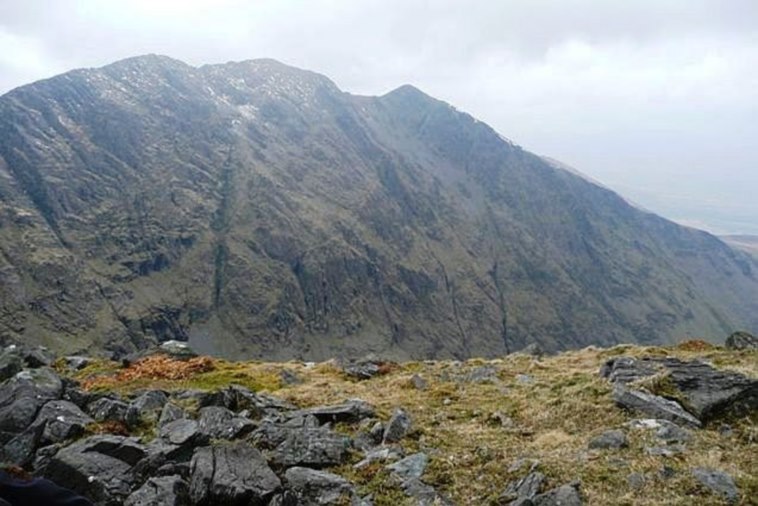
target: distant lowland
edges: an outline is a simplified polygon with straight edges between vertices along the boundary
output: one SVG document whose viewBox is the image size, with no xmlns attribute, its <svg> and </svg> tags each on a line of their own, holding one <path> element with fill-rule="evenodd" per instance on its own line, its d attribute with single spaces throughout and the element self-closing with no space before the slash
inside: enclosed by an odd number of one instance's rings
<svg viewBox="0 0 758 506">
<path fill-rule="evenodd" d="M 382 96 L 357 96 L 342 91 L 327 77 L 267 59 L 195 67 L 168 57 L 149 55 L 120 61 L 102 68 L 76 70 L 13 90 L 0 98 L 0 342 L 44 344 L 60 353 L 101 351 L 119 357 L 167 341 L 186 341 L 200 353 L 223 357 L 316 360 L 373 353 L 392 359 L 497 357 L 535 344 L 547 351 L 623 343 L 670 344 L 692 336 L 716 342 L 738 329 L 758 333 L 758 264 L 755 238 L 719 237 L 675 223 L 632 205 L 619 195 L 559 163 L 528 152 L 482 122 L 406 84 Z"/>
</svg>

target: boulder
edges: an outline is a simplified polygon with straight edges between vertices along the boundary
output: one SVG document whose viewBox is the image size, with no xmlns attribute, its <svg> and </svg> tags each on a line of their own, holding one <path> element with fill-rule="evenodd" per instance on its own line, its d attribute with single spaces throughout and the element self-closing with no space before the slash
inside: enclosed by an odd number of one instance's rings
<svg viewBox="0 0 758 506">
<path fill-rule="evenodd" d="M 212 447 L 205 447 L 196 449 L 191 462 L 190 496 L 193 504 L 200 505 L 215 505 L 220 504 L 232 506 L 264 505 L 281 488 L 281 482 L 268 465 L 259 451 L 247 443 L 236 442 L 230 444 Z"/>
<path fill-rule="evenodd" d="M 578 488 L 578 484 L 567 484 L 538 495 L 532 499 L 532 504 L 535 506 L 582 506 L 582 499 Z"/>
<path fill-rule="evenodd" d="M 36 417 L 38 412 L 45 403 L 51 400 L 60 399 L 63 392 L 63 383 L 55 372 L 47 368 L 23 370 L 0 386 L 0 431 L 12 434 L 19 434 L 28 428 Z"/>
<path fill-rule="evenodd" d="M 394 443 L 399 441 L 411 432 L 412 422 L 410 415 L 404 410 L 398 407 L 394 412 L 389 421 L 388 421 L 384 430 L 383 439 L 383 443 Z"/>
<path fill-rule="evenodd" d="M 78 437 L 84 434 L 86 427 L 95 421 L 95 420 L 82 411 L 79 407 L 69 401 L 61 400 L 54 400 L 46 403 L 41 409 L 35 421 L 35 425 L 44 425 L 44 429 L 41 440 L 41 444 L 49 444 L 62 442 L 69 439 Z"/>
<path fill-rule="evenodd" d="M 53 353 L 47 348 L 43 346 L 20 346 L 19 349 L 21 355 L 27 367 L 32 368 L 49 367 L 55 362 L 56 358 L 55 354 Z"/>
<path fill-rule="evenodd" d="M 134 484 L 128 471 L 145 455 L 144 448 L 132 438 L 122 438 L 115 436 L 94 436 L 78 441 L 62 449 L 51 458 L 45 469 L 45 476 L 59 485 L 73 490 L 92 500 L 98 505 L 107 506 L 121 505 L 129 494 Z"/>
<path fill-rule="evenodd" d="M 24 362 L 22 358 L 15 348 L 10 348 L 10 347 L 3 350 L 0 354 L 0 381 L 4 381 L 14 376 L 22 370 L 24 366 Z"/>
<path fill-rule="evenodd" d="M 339 465 L 347 461 L 351 444 L 350 438 L 325 428 L 301 428 L 299 429 L 285 429 L 287 436 L 270 453 L 271 461 L 278 466 L 284 467 L 299 466 L 305 466 L 317 468 Z"/>
<path fill-rule="evenodd" d="M 410 479 L 420 479 L 424 473 L 428 464 L 429 460 L 428 456 L 424 453 L 417 453 L 408 456 L 390 465 L 386 466 L 387 469 L 404 481 Z"/>
<path fill-rule="evenodd" d="M 588 449 L 619 449 L 628 446 L 627 438 L 624 432 L 620 430 L 608 430 L 597 436 L 590 441 L 588 445 Z"/>
<path fill-rule="evenodd" d="M 252 431 L 255 427 L 253 423 L 246 418 L 235 416 L 234 412 L 222 407 L 210 406 L 201 409 L 198 417 L 199 430 L 209 438 L 214 439 L 224 439 L 229 440 L 242 437 Z"/>
<path fill-rule="evenodd" d="M 163 440 L 173 445 L 180 446 L 199 446 L 208 442 L 208 436 L 201 432 L 198 422 L 190 419 L 180 419 L 167 423 L 159 428 L 159 437 Z"/>
<path fill-rule="evenodd" d="M 77 371 L 83 369 L 92 363 L 92 359 L 88 357 L 82 356 L 67 356 L 63 358 L 63 365 L 69 369 Z"/>
<path fill-rule="evenodd" d="M 186 412 L 180 407 L 168 401 L 163 407 L 158 422 L 158 426 L 161 427 L 169 423 L 183 418 L 187 418 Z"/>
<path fill-rule="evenodd" d="M 706 487 L 714 493 L 726 499 L 731 504 L 737 503 L 739 497 L 739 491 L 732 477 L 727 473 L 717 470 L 705 468 L 694 468 L 692 473 L 696 480 Z"/>
<path fill-rule="evenodd" d="M 151 425 L 156 424 L 161 414 L 163 406 L 167 403 L 168 397 L 165 392 L 157 390 L 151 390 L 143 393 L 138 396 L 129 404 L 126 415 L 126 422 L 131 427 L 135 427 L 142 424 Z"/>
<path fill-rule="evenodd" d="M 359 380 L 367 380 L 381 373 L 384 362 L 373 357 L 369 357 L 363 359 L 350 361 L 342 365 L 342 369 L 345 374 L 350 377 Z"/>
<path fill-rule="evenodd" d="M 149 479 L 125 500 L 124 506 L 189 506 L 189 485 L 181 476 L 174 475 L 170 476 L 154 477 Z"/>
<path fill-rule="evenodd" d="M 337 504 L 354 495 L 354 487 L 347 479 L 335 474 L 302 467 L 292 467 L 285 472 L 285 480 L 289 488 L 297 498 L 299 504 L 303 506 L 313 506 Z"/>
<path fill-rule="evenodd" d="M 738 331 L 730 335 L 725 342 L 725 348 L 733 350 L 754 350 L 758 349 L 758 338 L 747 332 Z"/>
<path fill-rule="evenodd" d="M 170 340 L 160 344 L 158 348 L 159 352 L 163 353 L 176 360 L 188 360 L 197 357 L 198 355 L 187 343 L 175 340 Z"/>
<path fill-rule="evenodd" d="M 617 405 L 631 411 L 638 411 L 648 415 L 668 420 L 678 424 L 698 428 L 702 427 L 702 423 L 688 412 L 677 402 L 640 390 L 636 390 L 630 389 L 622 385 L 616 385 L 613 390 L 613 398 Z"/>
<path fill-rule="evenodd" d="M 499 503 L 503 504 L 519 500 L 527 499 L 531 500 L 538 495 L 546 479 L 543 473 L 533 471 L 528 474 L 519 480 L 514 481 L 508 484 L 505 490 L 499 497 Z"/>
<path fill-rule="evenodd" d="M 414 388 L 418 390 L 423 391 L 427 390 L 428 386 L 428 382 L 424 378 L 418 374 L 414 374 L 410 379 L 410 383 Z"/>
<path fill-rule="evenodd" d="M 433 487 L 423 482 L 419 479 L 412 478 L 403 482 L 401 486 L 405 494 L 413 500 L 413 504 L 419 506 L 453 506 L 454 503 L 440 493 Z"/>
<path fill-rule="evenodd" d="M 126 422 L 129 405 L 123 401 L 107 397 L 103 397 L 95 400 L 87 405 L 87 411 L 96 421 L 101 422 L 107 421 Z"/>
<path fill-rule="evenodd" d="M 618 357 L 608 361 L 601 370 L 601 374 L 614 384 L 625 384 L 655 375 L 660 375 L 688 411 L 702 423 L 725 416 L 741 416 L 755 411 L 758 407 L 758 381 L 735 372 L 718 370 L 701 361 L 684 361 L 670 357 L 650 357 L 639 359 L 628 357 Z"/>
</svg>

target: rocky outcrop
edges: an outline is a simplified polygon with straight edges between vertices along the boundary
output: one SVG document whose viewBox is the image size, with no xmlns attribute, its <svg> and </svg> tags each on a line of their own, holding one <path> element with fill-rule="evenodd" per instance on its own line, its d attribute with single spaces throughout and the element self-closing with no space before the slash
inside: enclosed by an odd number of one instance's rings
<svg viewBox="0 0 758 506">
<path fill-rule="evenodd" d="M 386 425 L 377 420 L 374 407 L 357 398 L 338 404 L 299 409 L 284 401 L 234 385 L 210 392 L 187 390 L 174 391 L 146 390 L 121 399 L 112 394 L 86 394 L 73 380 L 62 380 L 54 370 L 44 367 L 24 368 L 0 385 L 0 425 L 3 429 L 2 459 L 25 467 L 87 497 L 99 506 L 204 505 L 332 504 L 341 498 L 365 505 L 354 485 L 344 478 L 321 469 L 346 464 L 352 451 L 364 452 L 367 459 L 378 450 L 384 435 L 396 446 L 385 448 L 394 461 L 403 451 L 397 444 L 406 435 L 411 422 L 406 412 L 398 409 Z M 435 489 L 419 481 L 429 459 L 422 453 L 393 464 L 392 472 L 402 480 L 403 490 L 426 497 L 436 496 Z M 352 437 L 332 430 L 332 424 L 377 425 L 376 434 L 360 449 L 353 445 Z M 123 435 L 91 433 L 101 427 L 155 433 L 149 442 Z M 79 398 L 83 408 L 63 397 Z M 186 411 L 179 404 L 197 406 Z"/>
<path fill-rule="evenodd" d="M 674 358 L 647 357 L 639 359 L 628 357 L 610 359 L 602 368 L 600 374 L 614 384 L 614 398 L 618 404 L 629 409 L 641 411 L 653 416 L 697 427 L 712 420 L 730 415 L 738 416 L 753 412 L 758 409 L 758 381 L 734 372 L 719 370 L 702 361 L 684 361 Z M 661 396 L 633 385 L 644 385 L 647 380 L 649 389 L 660 390 Z"/>
</svg>

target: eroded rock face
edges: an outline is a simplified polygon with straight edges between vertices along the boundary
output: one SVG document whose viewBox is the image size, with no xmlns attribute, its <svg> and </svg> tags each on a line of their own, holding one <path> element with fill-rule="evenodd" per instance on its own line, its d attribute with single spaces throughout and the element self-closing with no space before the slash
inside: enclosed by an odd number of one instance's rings
<svg viewBox="0 0 758 506">
<path fill-rule="evenodd" d="M 218 446 L 198 448 L 192 458 L 191 467 L 190 496 L 193 503 L 201 506 L 226 505 L 235 506 L 264 505 L 281 486 L 281 482 L 271 469 L 259 451 L 247 443 L 237 442 Z"/>
<path fill-rule="evenodd" d="M 608 361 L 601 370 L 601 375 L 619 386 L 642 380 L 658 375 L 674 392 L 681 406 L 677 407 L 668 400 L 625 387 L 618 387 L 614 392 L 614 397 L 619 403 L 638 410 L 676 422 L 695 426 L 728 415 L 742 415 L 758 410 L 758 380 L 753 380 L 735 372 L 718 370 L 701 361 L 684 361 L 669 357 L 662 358 L 652 357 L 637 359 L 629 357 L 619 357 Z M 685 410 L 698 420 L 697 424 L 680 412 Z"/>
</svg>

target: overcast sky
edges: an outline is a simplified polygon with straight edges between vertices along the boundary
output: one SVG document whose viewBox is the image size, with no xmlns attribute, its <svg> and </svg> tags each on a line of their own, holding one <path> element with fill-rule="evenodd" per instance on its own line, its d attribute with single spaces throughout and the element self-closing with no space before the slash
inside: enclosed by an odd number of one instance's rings
<svg viewBox="0 0 758 506">
<path fill-rule="evenodd" d="M 758 232 L 758 0 L 293 0 L 55 0 L 0 0 L 0 92 L 74 68 L 98 66 L 126 57 L 147 53 L 161 53 L 195 64 L 268 57 L 326 74 L 344 90 L 360 94 L 381 94 L 407 82 L 478 117 L 515 142 L 532 151 L 558 159 L 608 185 L 639 204 L 675 220 L 717 232 Z"/>
</svg>

